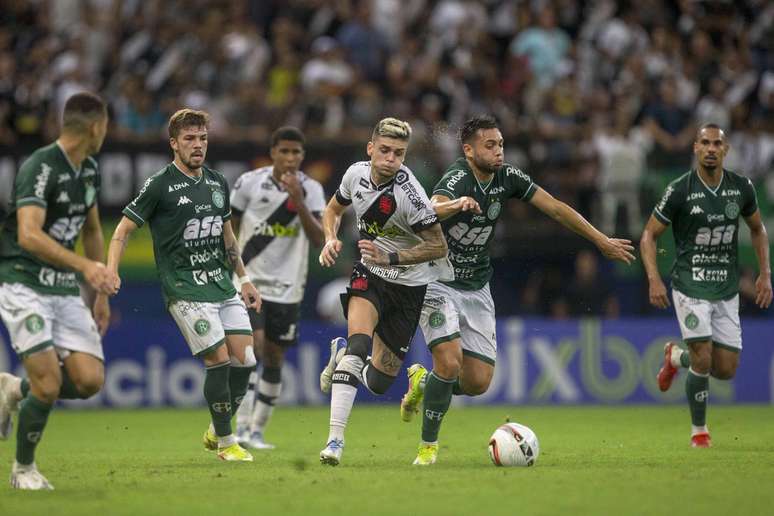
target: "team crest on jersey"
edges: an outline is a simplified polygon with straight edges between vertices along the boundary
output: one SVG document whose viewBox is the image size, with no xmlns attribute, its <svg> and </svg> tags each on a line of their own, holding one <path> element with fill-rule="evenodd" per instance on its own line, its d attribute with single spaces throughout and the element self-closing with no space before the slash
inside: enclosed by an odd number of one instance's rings
<svg viewBox="0 0 774 516">
<path fill-rule="evenodd" d="M 368 279 L 365 277 L 357 277 L 351 280 L 351 289 L 361 291 L 366 291 L 368 288 Z"/>
<path fill-rule="evenodd" d="M 208 334 L 210 330 L 210 324 L 208 320 L 204 319 L 198 319 L 194 324 L 194 329 L 198 336 L 204 336 Z"/>
<path fill-rule="evenodd" d="M 725 214 L 727 218 L 731 219 L 735 219 L 738 217 L 740 210 L 739 205 L 735 201 L 731 201 L 726 205 L 725 210 Z"/>
<path fill-rule="evenodd" d="M 386 195 L 382 195 L 379 200 L 379 210 L 382 214 L 389 215 L 394 211 L 395 207 L 394 201 L 391 197 Z"/>
<path fill-rule="evenodd" d="M 684 322 L 687 329 L 693 330 L 698 327 L 699 322 L 699 318 L 692 312 L 690 312 L 685 318 Z"/>
<path fill-rule="evenodd" d="M 212 201 L 214 205 L 218 208 L 223 208 L 224 204 L 224 196 L 222 192 L 218 190 L 213 190 L 212 195 Z"/>
<path fill-rule="evenodd" d="M 491 220 L 495 220 L 498 216 L 500 214 L 501 208 L 501 203 L 499 202 L 493 202 L 489 207 L 487 211 L 487 217 Z"/>
<path fill-rule="evenodd" d="M 445 317 L 443 313 L 439 311 L 436 311 L 429 315 L 429 324 L 431 328 L 438 328 L 443 325 L 445 321 Z"/>
<path fill-rule="evenodd" d="M 30 314 L 25 320 L 25 326 L 27 330 L 30 334 L 34 334 L 38 333 L 43 330 L 44 326 L 44 320 L 40 315 L 36 314 Z"/>
</svg>

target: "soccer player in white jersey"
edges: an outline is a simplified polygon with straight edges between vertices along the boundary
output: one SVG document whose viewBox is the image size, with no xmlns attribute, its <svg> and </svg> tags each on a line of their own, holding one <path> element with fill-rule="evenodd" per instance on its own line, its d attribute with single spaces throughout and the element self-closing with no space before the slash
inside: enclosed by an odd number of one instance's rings
<svg viewBox="0 0 774 516">
<path fill-rule="evenodd" d="M 374 394 L 384 394 L 396 378 L 417 327 L 427 284 L 437 279 L 452 279 L 453 271 L 447 257 L 447 247 L 436 215 L 426 194 L 410 170 L 403 165 L 411 133 L 409 123 L 386 117 L 377 124 L 367 145 L 368 161 L 358 162 L 348 168 L 335 195 L 328 204 L 322 216 L 326 242 L 319 259 L 322 266 L 332 267 L 341 252 L 342 244 L 337 235 L 343 213 L 350 204 L 354 207 L 361 239 L 358 243 L 362 260 L 355 264 L 347 292 L 342 295 L 342 303 L 348 322 L 346 349 L 332 349 L 331 360 L 321 375 L 321 389 L 331 391 L 330 427 L 326 447 L 319 453 L 322 464 L 339 465 L 343 450 L 345 428 L 354 403 L 358 385 L 362 383 Z"/>
<path fill-rule="evenodd" d="M 281 370 L 286 349 L 297 343 L 300 306 L 307 278 L 309 246 L 321 247 L 324 237 L 320 220 L 326 202 L 322 185 L 299 170 L 304 157 L 305 138 L 301 131 L 293 127 L 281 127 L 272 134 L 270 153 L 272 165 L 247 172 L 238 179 L 231 194 L 232 220 L 239 237 L 239 247 L 248 276 L 261 292 L 263 301 L 261 311 L 249 310 L 256 358 L 264 364 L 259 382 L 255 371 L 251 374 L 248 392 L 237 414 L 237 439 L 241 444 L 258 449 L 270 449 L 274 446 L 264 441 L 264 430 L 271 416 L 275 402 L 281 391 Z"/>
</svg>

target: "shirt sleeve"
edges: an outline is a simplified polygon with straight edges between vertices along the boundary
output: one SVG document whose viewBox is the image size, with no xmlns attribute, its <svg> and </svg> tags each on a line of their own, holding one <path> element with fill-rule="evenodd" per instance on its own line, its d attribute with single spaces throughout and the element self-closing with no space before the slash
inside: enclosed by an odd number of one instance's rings
<svg viewBox="0 0 774 516">
<path fill-rule="evenodd" d="M 307 192 L 306 203 L 310 212 L 319 216 L 324 210 L 326 203 L 324 191 L 321 185 L 316 181 L 310 179 L 307 183 Z"/>
<path fill-rule="evenodd" d="M 459 196 L 455 191 L 455 186 L 460 182 L 460 174 L 464 174 L 465 172 L 461 170 L 456 170 L 445 174 L 437 184 L 433 187 L 432 195 L 442 195 L 452 200 L 456 200 Z"/>
<path fill-rule="evenodd" d="M 140 227 L 147 221 L 151 219 L 157 207 L 159 196 L 157 184 L 160 182 L 155 176 L 148 178 L 136 198 L 128 205 L 124 209 L 122 213 Z"/>
<path fill-rule="evenodd" d="M 425 191 L 413 175 L 408 174 L 403 171 L 399 171 L 396 180 L 396 188 L 402 190 L 403 206 L 407 213 L 406 219 L 413 232 L 418 233 L 438 223 L 438 219 L 436 214 Z M 405 174 L 406 179 L 401 182 L 401 174 Z"/>
<path fill-rule="evenodd" d="M 654 209 L 653 211 L 653 215 L 660 223 L 667 225 L 671 224 L 677 212 L 682 201 L 680 194 L 678 191 L 678 186 L 676 183 L 672 183 L 667 186 L 661 199 Z"/>
<path fill-rule="evenodd" d="M 529 175 L 518 168 L 510 165 L 506 165 L 505 172 L 505 182 L 508 192 L 509 198 L 517 198 L 523 201 L 528 202 L 534 195 L 538 188 Z"/>
<path fill-rule="evenodd" d="M 344 177 L 341 178 L 341 183 L 336 191 L 336 199 L 342 206 L 349 206 L 352 202 L 352 184 L 356 177 L 358 168 L 357 165 L 351 165 L 344 174 Z"/>
<path fill-rule="evenodd" d="M 754 214 L 758 209 L 757 197 L 755 188 L 752 182 L 749 178 L 746 178 L 746 182 L 742 188 L 743 198 L 742 196 L 743 206 L 741 207 L 740 214 L 744 217 L 748 217 Z"/>
<path fill-rule="evenodd" d="M 228 183 L 225 179 L 225 177 L 222 178 L 222 183 L 224 190 L 224 213 L 223 220 L 226 221 L 231 219 L 232 215 L 232 211 L 231 196 L 230 189 Z"/>
<path fill-rule="evenodd" d="M 247 176 L 248 172 L 240 176 L 236 181 L 230 195 L 230 206 L 234 209 L 244 213 L 250 201 L 251 182 Z"/>
<path fill-rule="evenodd" d="M 51 167 L 45 163 L 34 159 L 28 159 L 21 166 L 15 180 L 15 203 L 17 208 L 28 205 L 36 205 L 47 208 L 48 200 L 56 182 L 56 177 L 51 176 L 53 171 Z"/>
</svg>

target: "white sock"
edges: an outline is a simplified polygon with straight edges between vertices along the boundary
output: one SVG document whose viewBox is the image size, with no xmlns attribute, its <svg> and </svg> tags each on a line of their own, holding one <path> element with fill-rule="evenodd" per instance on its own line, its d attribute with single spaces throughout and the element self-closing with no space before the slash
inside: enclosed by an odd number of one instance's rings
<svg viewBox="0 0 774 516">
<path fill-rule="evenodd" d="M 248 388 L 237 411 L 236 418 L 236 423 L 237 435 L 248 431 L 249 429 L 254 409 L 255 399 L 255 387 L 258 379 L 257 372 L 254 371 L 249 375 Z"/>
<path fill-rule="evenodd" d="M 335 439 L 344 440 L 344 434 L 357 392 L 357 387 L 346 383 L 340 383 L 334 382 L 331 391 L 331 401 L 330 424 L 328 441 Z M 338 372 L 347 373 L 354 376 L 362 384 L 362 370 L 365 364 L 361 358 L 355 355 L 345 355 L 337 366 L 334 378 Z"/>
<path fill-rule="evenodd" d="M 269 383 L 262 379 L 258 382 L 258 396 L 256 396 L 256 400 L 250 424 L 250 431 L 263 433 L 273 411 L 274 407 L 273 403 L 280 396 L 282 383 Z M 266 402 L 271 399 L 271 403 Z"/>
<path fill-rule="evenodd" d="M 218 448 L 225 448 L 233 445 L 237 443 L 235 436 L 232 434 L 225 436 L 218 436 Z"/>
<path fill-rule="evenodd" d="M 678 369 L 682 367 L 681 360 L 682 353 L 686 351 L 676 345 L 671 348 L 670 361 L 672 366 Z"/>
<path fill-rule="evenodd" d="M 707 425 L 699 426 L 692 425 L 691 436 L 692 436 L 703 433 L 709 433 Z"/>
</svg>

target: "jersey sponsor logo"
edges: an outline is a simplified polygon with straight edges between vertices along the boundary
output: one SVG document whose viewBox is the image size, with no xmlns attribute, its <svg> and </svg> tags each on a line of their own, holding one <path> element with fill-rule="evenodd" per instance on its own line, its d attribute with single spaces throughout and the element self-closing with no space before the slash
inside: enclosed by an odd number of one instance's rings
<svg viewBox="0 0 774 516">
<path fill-rule="evenodd" d="M 219 190 L 213 190 L 212 193 L 212 201 L 214 205 L 218 208 L 223 208 L 224 204 L 224 200 L 225 198 L 223 193 Z"/>
<path fill-rule="evenodd" d="M 450 191 L 454 191 L 454 187 L 466 174 L 465 170 L 460 170 L 454 174 L 447 180 L 446 184 L 446 188 L 450 190 Z"/>
<path fill-rule="evenodd" d="M 78 236 L 85 221 L 86 217 L 82 215 L 78 215 L 71 217 L 62 217 L 54 221 L 48 230 L 48 234 L 53 238 L 60 242 L 69 246 Z"/>
<path fill-rule="evenodd" d="M 701 207 L 697 205 L 693 205 L 689 213 L 691 215 L 699 215 L 704 213 L 704 211 Z"/>
<path fill-rule="evenodd" d="M 487 217 L 491 220 L 496 220 L 500 213 L 501 209 L 501 204 L 498 202 L 493 202 L 489 207 L 487 211 Z"/>
<path fill-rule="evenodd" d="M 178 206 L 189 204 L 193 202 L 186 196 L 184 195 L 178 198 L 177 206 Z"/>
<path fill-rule="evenodd" d="M 506 177 L 508 176 L 515 175 L 528 182 L 532 182 L 530 176 L 519 169 L 509 166 L 506 169 Z"/>
<path fill-rule="evenodd" d="M 740 196 L 741 194 L 740 190 L 736 189 L 726 189 L 722 190 L 720 195 L 721 197 Z"/>
<path fill-rule="evenodd" d="M 256 226 L 253 233 L 255 235 L 270 237 L 295 238 L 300 235 L 300 230 L 298 226 L 290 225 L 285 225 L 279 222 L 275 222 L 274 224 L 269 224 L 265 221 L 261 221 Z"/>
<path fill-rule="evenodd" d="M 725 210 L 725 215 L 730 219 L 736 219 L 740 212 L 740 207 L 735 201 L 731 201 L 726 205 Z"/>
<path fill-rule="evenodd" d="M 57 183 L 60 184 L 67 182 L 71 180 L 71 176 L 68 174 L 60 174 L 58 177 L 58 179 Z"/>
<path fill-rule="evenodd" d="M 68 193 L 65 191 L 61 191 L 58 196 L 56 200 L 57 203 L 61 203 L 62 204 L 71 202 Z"/>
<path fill-rule="evenodd" d="M 400 170 L 396 175 L 395 180 L 395 182 L 399 185 L 406 183 L 409 179 L 408 173 L 404 171 Z"/>
<path fill-rule="evenodd" d="M 723 265 L 727 265 L 731 263 L 730 257 L 728 253 L 717 253 L 707 254 L 702 253 L 691 256 L 691 265 L 714 265 L 718 264 Z"/>
<path fill-rule="evenodd" d="M 668 201 L 674 191 L 673 185 L 669 185 L 666 189 L 662 197 L 662 198 L 657 206 L 658 211 L 663 212 Z"/>
<path fill-rule="evenodd" d="M 391 226 L 384 228 L 376 221 L 369 223 L 361 219 L 358 222 L 358 230 L 362 233 L 374 238 L 380 237 L 383 238 L 393 238 L 403 236 L 407 235 L 402 229 L 396 226 Z"/>
<path fill-rule="evenodd" d="M 189 255 L 189 261 L 191 266 L 205 264 L 212 260 L 218 260 L 222 258 L 221 253 L 219 249 L 215 249 L 211 251 L 206 249 L 200 252 L 195 252 Z"/>
<path fill-rule="evenodd" d="M 42 267 L 39 272 L 38 279 L 41 285 L 51 287 L 73 288 L 77 287 L 76 276 L 74 272 L 59 272 L 47 267 Z"/>
<path fill-rule="evenodd" d="M 92 177 L 96 175 L 96 170 L 92 168 L 84 168 L 82 174 L 81 173 L 81 178 L 87 178 Z"/>
<path fill-rule="evenodd" d="M 397 268 L 377 266 L 375 265 L 366 265 L 369 271 L 383 278 L 392 280 L 397 279 L 400 272 Z"/>
<path fill-rule="evenodd" d="M 205 178 L 205 184 L 212 186 L 221 187 L 221 185 L 219 182 L 212 180 L 208 179 L 210 178 Z"/>
<path fill-rule="evenodd" d="M 203 211 L 211 211 L 212 209 L 212 205 L 210 204 L 197 204 L 199 205 L 195 205 L 195 213 L 198 214 Z"/>
<path fill-rule="evenodd" d="M 425 297 L 424 301 L 424 305 L 435 308 L 440 308 L 446 304 L 446 297 Z"/>
<path fill-rule="evenodd" d="M 413 184 L 406 182 L 401 185 L 401 189 L 406 193 L 409 200 L 414 207 L 419 211 L 423 211 L 427 209 L 426 205 L 423 200 L 418 193 Z"/>
<path fill-rule="evenodd" d="M 449 260 L 455 263 L 460 264 L 472 264 L 476 263 L 479 259 L 478 253 L 474 254 L 466 255 L 450 252 L 449 255 Z"/>
<path fill-rule="evenodd" d="M 190 185 L 186 182 L 182 183 L 178 183 L 173 185 L 169 185 L 168 192 L 174 192 L 180 190 L 180 189 L 188 187 Z M 149 179 L 146 183 L 146 187 L 150 181 Z M 144 186 L 143 190 L 143 192 L 145 188 Z"/>
<path fill-rule="evenodd" d="M 696 192 L 692 193 L 688 196 L 687 201 L 692 201 L 696 199 L 702 199 L 706 197 L 706 195 L 702 192 Z"/>
<path fill-rule="evenodd" d="M 724 215 L 718 214 L 708 214 L 707 217 L 708 222 L 721 222 L 725 220 L 725 219 Z"/>
<path fill-rule="evenodd" d="M 717 226 L 713 228 L 703 227 L 697 229 L 694 243 L 698 246 L 709 246 L 728 245 L 732 243 L 735 234 L 736 226 L 733 224 L 725 226 Z"/>
<path fill-rule="evenodd" d="M 505 192 L 505 187 L 501 186 L 496 186 L 498 187 L 494 187 L 489 193 L 493 195 Z"/>
<path fill-rule="evenodd" d="M 183 238 L 187 241 L 207 238 L 210 237 L 219 237 L 222 233 L 222 226 L 223 224 L 221 216 L 207 216 L 201 219 L 197 218 L 192 218 L 186 223 L 186 227 L 184 231 Z"/>
<path fill-rule="evenodd" d="M 34 187 L 34 193 L 38 198 L 43 199 L 45 198 L 45 190 L 52 168 L 45 163 L 41 163 L 41 169 L 40 173 L 36 176 L 36 183 Z"/>
<path fill-rule="evenodd" d="M 725 282 L 728 278 L 728 269 L 709 269 L 701 267 L 692 267 L 692 277 L 694 281 L 705 282 L 711 282 L 720 283 Z"/>
<path fill-rule="evenodd" d="M 86 205 L 81 203 L 71 203 L 68 207 L 68 215 L 72 215 L 74 213 L 83 213 L 86 209 Z"/>
<path fill-rule="evenodd" d="M 198 285 L 205 285 L 208 283 L 208 279 L 207 272 L 203 270 L 192 270 L 192 275 L 194 282 Z"/>
<path fill-rule="evenodd" d="M 42 331 L 45 325 L 44 320 L 40 315 L 36 314 L 31 314 L 25 318 L 25 327 L 30 334 L 34 334 L 38 333 Z"/>
</svg>

